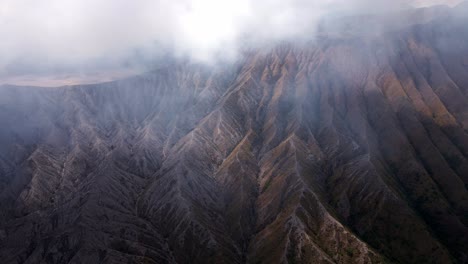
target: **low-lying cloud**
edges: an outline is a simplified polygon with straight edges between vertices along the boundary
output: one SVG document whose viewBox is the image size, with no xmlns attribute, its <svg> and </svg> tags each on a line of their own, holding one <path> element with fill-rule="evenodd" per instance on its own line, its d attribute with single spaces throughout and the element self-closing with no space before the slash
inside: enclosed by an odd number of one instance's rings
<svg viewBox="0 0 468 264">
<path fill-rule="evenodd" d="M 389 1 L 351 0 L 175 0 L 47 0 L 42 1 L 30 0 L 1 0 L 0 5 L 0 76 L 33 72 L 82 67 L 107 67 L 137 58 L 144 60 L 169 52 L 179 55 L 187 55 L 198 60 L 210 60 L 217 54 L 227 57 L 235 56 L 241 39 L 247 37 L 262 40 L 271 40 L 312 34 L 320 20 L 327 16 L 346 13 L 387 12 L 391 10 L 407 8 L 412 5 L 417 7 L 438 4 L 453 5 L 460 1 L 438 0 Z"/>
</svg>

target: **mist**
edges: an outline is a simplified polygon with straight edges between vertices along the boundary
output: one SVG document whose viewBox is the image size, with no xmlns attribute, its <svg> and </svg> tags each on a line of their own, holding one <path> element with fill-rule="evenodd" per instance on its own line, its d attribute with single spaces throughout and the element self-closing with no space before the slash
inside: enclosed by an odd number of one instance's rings
<svg viewBox="0 0 468 264">
<path fill-rule="evenodd" d="M 187 57 L 194 60 L 208 63 L 218 60 L 232 60 L 236 58 L 243 47 L 257 43 L 267 43 L 288 39 L 310 38 L 314 36 L 320 23 L 325 20 L 359 14 L 372 13 L 386 15 L 398 10 L 442 4 L 453 6 L 461 1 L 415 0 L 411 1 L 327 0 L 310 1 L 300 0 L 174 0 L 141 0 L 137 1 L 117 0 L 2 0 L 0 5 L 0 78 L 6 82 L 14 76 L 80 73 L 82 75 L 91 75 L 95 73 L 111 75 L 117 72 L 127 75 L 146 70 L 153 61 L 165 56 Z"/>
</svg>

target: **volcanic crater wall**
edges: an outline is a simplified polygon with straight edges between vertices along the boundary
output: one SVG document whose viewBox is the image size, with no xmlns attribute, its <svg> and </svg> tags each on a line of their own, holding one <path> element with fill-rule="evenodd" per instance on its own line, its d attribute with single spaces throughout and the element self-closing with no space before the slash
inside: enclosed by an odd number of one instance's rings
<svg viewBox="0 0 468 264">
<path fill-rule="evenodd" d="M 434 21 L 409 27 L 375 37 L 321 37 L 313 42 L 302 44 L 283 43 L 269 50 L 253 50 L 236 64 L 211 67 L 185 62 L 172 62 L 146 75 L 104 84 L 51 88 L 5 86 L 0 88 L 0 254 L 3 263 L 466 263 L 468 259 L 468 61 L 467 30 L 462 27 L 449 27 Z"/>
</svg>

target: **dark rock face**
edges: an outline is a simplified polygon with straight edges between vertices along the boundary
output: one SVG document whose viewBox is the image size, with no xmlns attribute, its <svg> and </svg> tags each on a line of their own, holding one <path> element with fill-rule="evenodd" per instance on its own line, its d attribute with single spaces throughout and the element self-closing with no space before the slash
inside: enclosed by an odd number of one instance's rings
<svg viewBox="0 0 468 264">
<path fill-rule="evenodd" d="M 466 263 L 468 259 L 468 92 L 468 33 L 464 23 L 434 21 L 375 36 L 324 37 L 308 44 L 284 44 L 267 51 L 254 51 L 236 65 L 211 68 L 185 63 L 172 63 L 148 75 L 111 83 L 55 89 L 24 87 L 0 87 L 0 255 L 2 263 Z"/>
</svg>

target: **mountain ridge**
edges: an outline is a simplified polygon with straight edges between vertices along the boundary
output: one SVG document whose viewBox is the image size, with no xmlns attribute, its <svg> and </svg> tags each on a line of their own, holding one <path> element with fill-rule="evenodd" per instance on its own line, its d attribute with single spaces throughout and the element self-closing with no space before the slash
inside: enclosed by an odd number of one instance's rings
<svg viewBox="0 0 468 264">
<path fill-rule="evenodd" d="M 468 51 L 461 43 L 468 38 L 468 32 L 435 21 L 371 39 L 344 39 L 328 38 L 301 44 L 284 43 L 266 51 L 257 49 L 235 64 L 212 67 L 188 63 L 171 63 L 151 73 L 115 82 L 59 88 L 39 88 L 4 86 L 0 88 L 0 145 L 0 257 L 7 263 L 467 263 L 468 240 L 468 81 L 463 57 Z"/>
</svg>

